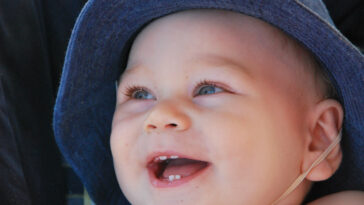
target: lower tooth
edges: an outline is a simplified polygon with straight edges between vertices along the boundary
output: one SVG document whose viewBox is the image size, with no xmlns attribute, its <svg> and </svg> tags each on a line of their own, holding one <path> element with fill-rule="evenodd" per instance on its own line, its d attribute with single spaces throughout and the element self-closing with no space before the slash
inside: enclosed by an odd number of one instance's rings
<svg viewBox="0 0 364 205">
<path fill-rule="evenodd" d="M 171 182 L 175 180 L 177 180 L 181 179 L 181 175 L 169 175 L 168 180 Z"/>
</svg>

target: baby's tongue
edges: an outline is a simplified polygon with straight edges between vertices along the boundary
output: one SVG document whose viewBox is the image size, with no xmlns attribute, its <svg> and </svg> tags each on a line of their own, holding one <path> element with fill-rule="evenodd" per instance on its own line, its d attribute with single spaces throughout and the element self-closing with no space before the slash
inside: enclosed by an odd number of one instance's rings
<svg viewBox="0 0 364 205">
<path fill-rule="evenodd" d="M 193 174 L 206 167 L 207 166 L 207 162 L 199 161 L 183 158 L 179 159 L 176 159 L 172 160 L 167 164 L 165 169 L 163 173 L 163 177 L 166 178 L 167 178 L 171 175 L 179 175 L 182 177 L 186 177 Z"/>
</svg>

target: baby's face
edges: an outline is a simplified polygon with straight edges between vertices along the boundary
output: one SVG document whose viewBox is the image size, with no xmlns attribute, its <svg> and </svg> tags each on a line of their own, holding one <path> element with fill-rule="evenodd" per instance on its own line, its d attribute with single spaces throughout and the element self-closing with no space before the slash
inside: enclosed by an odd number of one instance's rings
<svg viewBox="0 0 364 205">
<path fill-rule="evenodd" d="M 126 70 L 122 76 L 117 95 L 117 103 L 112 126 L 111 147 L 117 178 L 123 192 L 132 204 L 156 204 L 160 205 L 183 204 L 269 204 L 280 196 L 301 172 L 301 160 L 303 155 L 304 139 L 307 127 L 307 112 L 315 96 L 306 90 L 314 90 L 312 78 L 303 68 L 301 51 L 293 51 L 293 46 L 274 28 L 259 20 L 239 14 L 214 11 L 189 11 L 168 16 L 153 22 L 139 34 L 132 47 Z M 302 193 L 297 195 L 300 201 L 305 194 Z"/>
</svg>

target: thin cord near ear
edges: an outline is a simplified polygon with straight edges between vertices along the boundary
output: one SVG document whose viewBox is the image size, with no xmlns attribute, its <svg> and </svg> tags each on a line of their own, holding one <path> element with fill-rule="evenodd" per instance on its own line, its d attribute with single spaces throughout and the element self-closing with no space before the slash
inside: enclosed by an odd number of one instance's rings
<svg viewBox="0 0 364 205">
<path fill-rule="evenodd" d="M 274 205 L 276 204 L 286 197 L 303 181 L 310 171 L 324 160 L 333 149 L 340 141 L 342 137 L 342 129 L 341 129 L 338 135 L 331 143 L 321 155 L 314 161 L 310 167 L 310 168 L 300 175 L 298 177 L 284 193 L 275 201 L 271 204 Z"/>
</svg>

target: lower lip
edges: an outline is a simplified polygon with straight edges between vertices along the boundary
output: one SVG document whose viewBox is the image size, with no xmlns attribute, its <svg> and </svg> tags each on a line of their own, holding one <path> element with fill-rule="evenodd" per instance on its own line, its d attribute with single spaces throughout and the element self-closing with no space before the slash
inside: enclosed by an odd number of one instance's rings
<svg viewBox="0 0 364 205">
<path fill-rule="evenodd" d="M 152 185 L 157 188 L 170 188 L 180 186 L 188 182 L 197 177 L 202 175 L 204 173 L 210 168 L 210 164 L 203 169 L 189 176 L 185 177 L 183 177 L 180 179 L 172 181 L 170 181 L 167 179 L 159 179 L 156 177 L 154 172 L 150 169 L 148 169 L 149 178 Z"/>
</svg>

